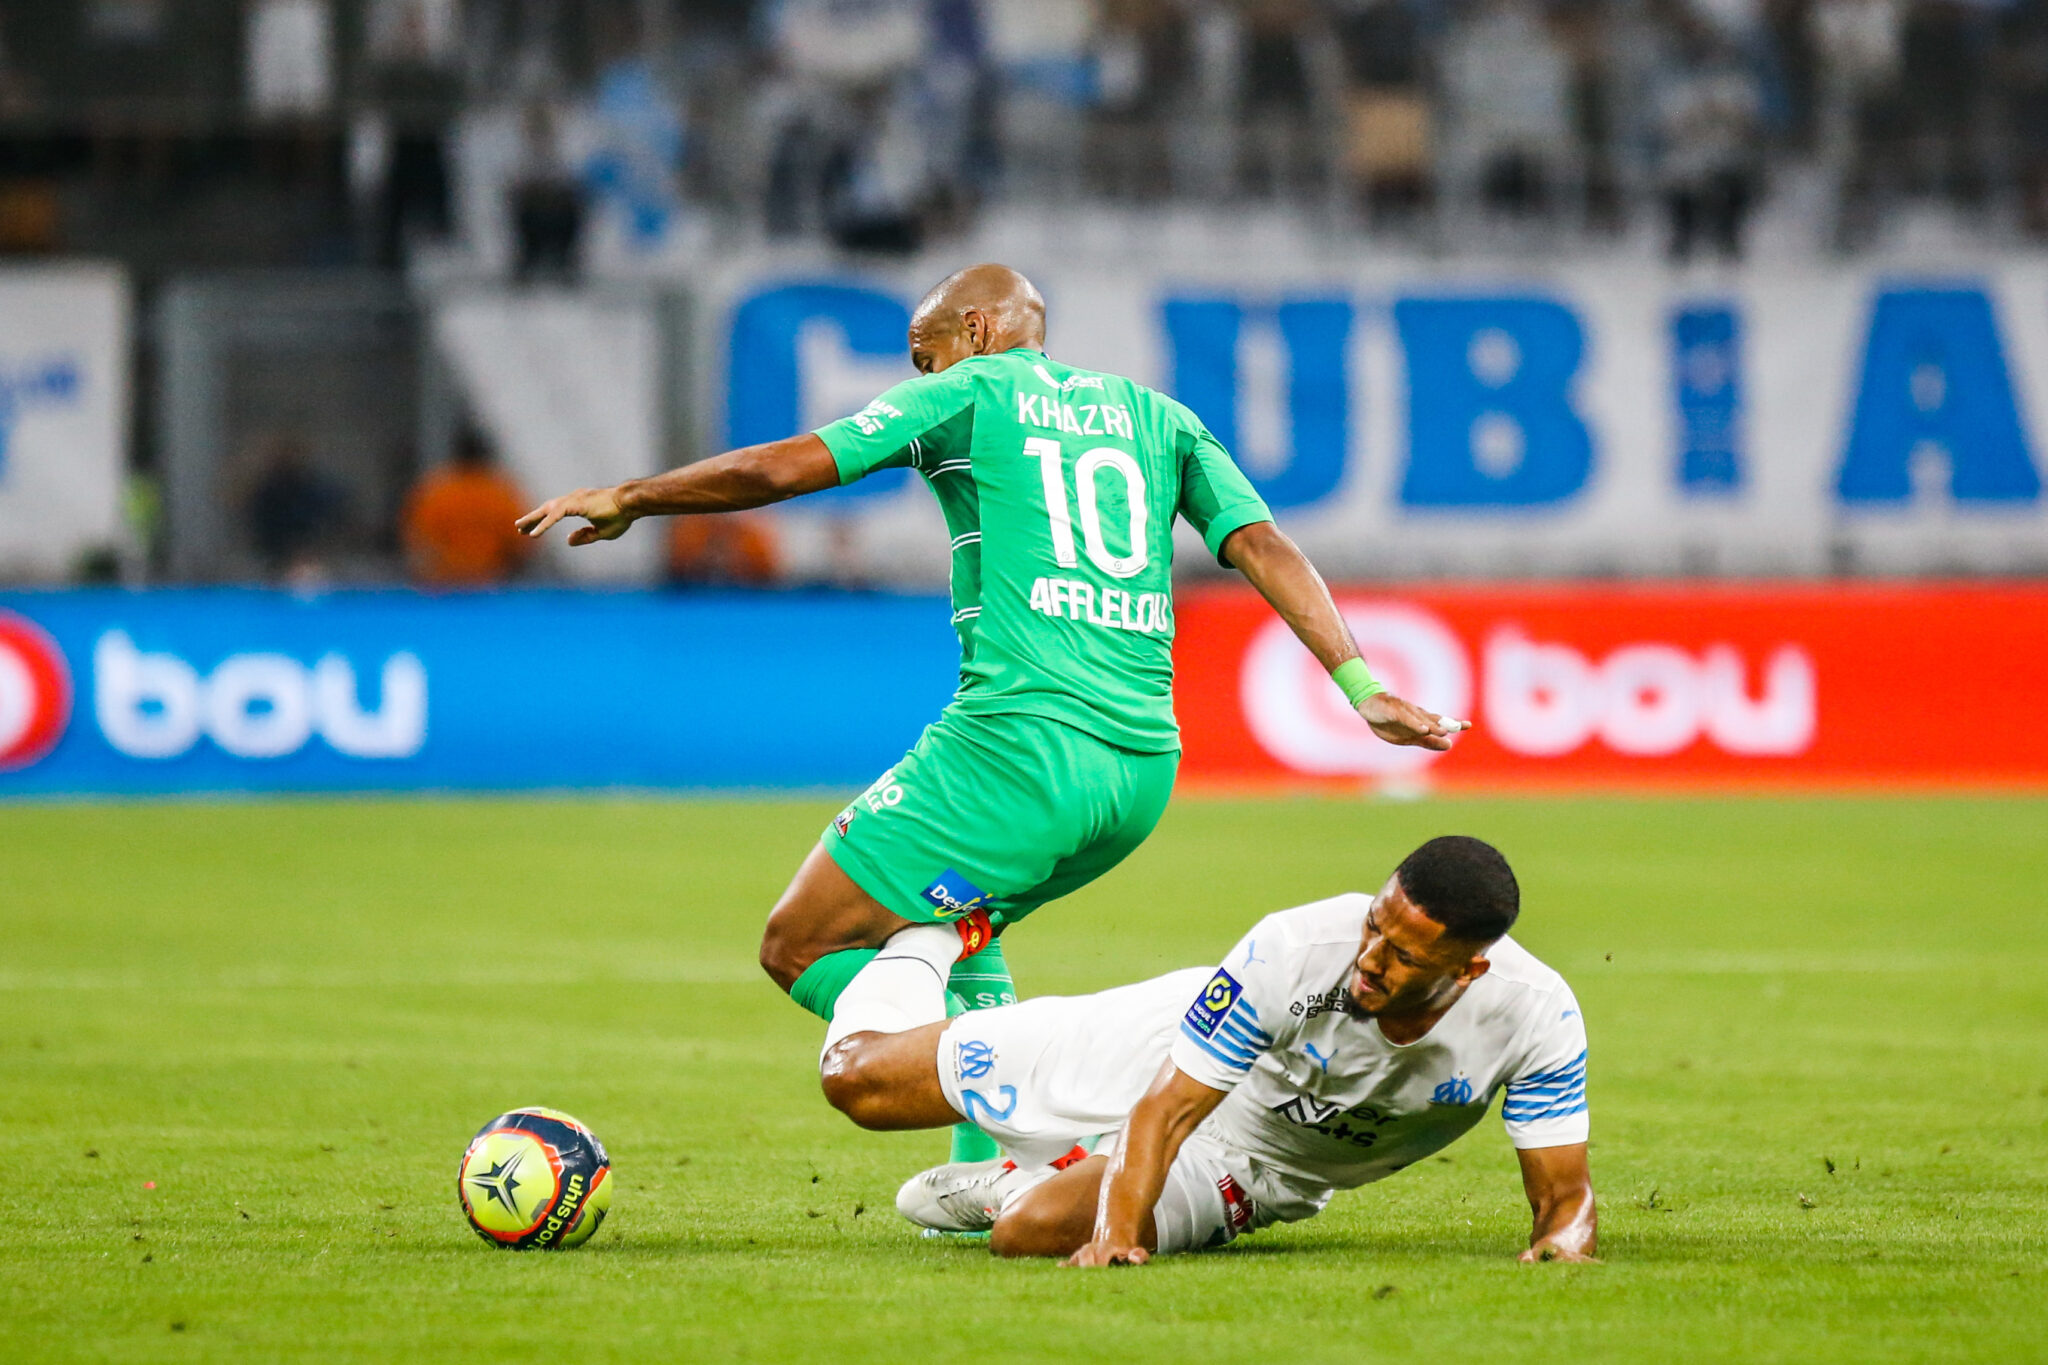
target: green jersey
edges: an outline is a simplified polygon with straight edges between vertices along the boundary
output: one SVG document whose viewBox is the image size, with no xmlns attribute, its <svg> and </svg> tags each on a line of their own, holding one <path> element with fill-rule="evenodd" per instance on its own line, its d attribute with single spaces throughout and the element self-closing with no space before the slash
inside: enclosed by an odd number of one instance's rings
<svg viewBox="0 0 2048 1365">
<path fill-rule="evenodd" d="M 1268 509 L 1220 443 L 1184 405 L 1125 378 L 1074 369 L 1030 348 L 973 358 L 896 386 L 857 414 L 819 430 L 846 484 L 878 469 L 907 466 L 920 472 L 939 500 L 951 537 L 953 618 L 962 646 L 961 682 L 954 707 L 969 714 L 1026 713 L 1060 721 L 1127 750 L 1154 754 L 1180 747 L 1171 703 L 1173 618 L 1171 587 L 1174 517 L 1185 517 L 1216 555 L 1227 535 L 1245 525 L 1271 519 Z"/>
</svg>

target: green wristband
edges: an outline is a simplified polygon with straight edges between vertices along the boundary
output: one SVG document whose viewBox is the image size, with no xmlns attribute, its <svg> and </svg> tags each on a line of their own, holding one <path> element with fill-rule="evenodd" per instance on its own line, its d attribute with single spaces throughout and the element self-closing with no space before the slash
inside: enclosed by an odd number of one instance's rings
<svg viewBox="0 0 2048 1365">
<path fill-rule="evenodd" d="M 1354 657 L 1339 665 L 1331 674 L 1331 678 L 1342 690 L 1351 706 L 1355 708 L 1370 697 L 1388 691 L 1385 685 L 1376 680 L 1362 658 Z"/>
</svg>

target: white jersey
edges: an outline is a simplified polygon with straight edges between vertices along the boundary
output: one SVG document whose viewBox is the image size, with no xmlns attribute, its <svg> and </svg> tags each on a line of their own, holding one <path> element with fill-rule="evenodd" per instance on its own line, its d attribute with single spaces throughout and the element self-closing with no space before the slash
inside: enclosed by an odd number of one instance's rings
<svg viewBox="0 0 2048 1365">
<path fill-rule="evenodd" d="M 1043 997 L 957 1017 L 939 1039 L 936 1060 L 942 1089 L 955 1109 L 998 1140 L 1020 1165 L 1044 1164 L 1064 1155 L 1077 1140 L 1119 1131 L 1166 1059 L 1205 1085 L 1232 1092 L 1184 1147 L 1157 1213 L 1163 1246 L 1184 1250 L 1278 1219 L 1294 1221 L 1318 1213 L 1334 1191 L 1380 1179 L 1447 1146 L 1481 1120 L 1497 1091 L 1507 1090 L 1501 1113 L 1513 1144 L 1529 1148 L 1582 1143 L 1588 1134 L 1585 1032 L 1576 1001 L 1560 976 L 1507 937 L 1488 950 L 1491 970 L 1472 984 L 1425 1037 L 1407 1046 L 1388 1043 L 1375 1021 L 1350 1013 L 1346 986 L 1373 898 L 1350 893 L 1269 916 L 1244 937 L 1219 968 L 1192 968 L 1085 997 Z M 1247 1194 L 1256 1206 L 1248 1215 L 1235 1195 Z"/>
<path fill-rule="evenodd" d="M 1279 1180 L 1260 1180 L 1273 1214 L 1290 1221 L 1319 1211 L 1333 1192 L 1383 1178 L 1447 1146 L 1480 1121 L 1497 1091 L 1506 1088 L 1501 1117 L 1518 1149 L 1574 1144 L 1587 1140 L 1586 1039 L 1578 1004 L 1561 976 L 1507 937 L 1487 951 L 1491 969 L 1475 981 L 1425 1037 L 1404 1046 L 1387 1041 L 1375 1020 L 1351 1012 L 1347 987 L 1373 898 L 1354 892 L 1268 916 L 1238 943 L 1183 1014 L 1169 1053 L 1177 1068 L 1203 1084 L 1231 1092 L 1202 1130 Z"/>
</svg>

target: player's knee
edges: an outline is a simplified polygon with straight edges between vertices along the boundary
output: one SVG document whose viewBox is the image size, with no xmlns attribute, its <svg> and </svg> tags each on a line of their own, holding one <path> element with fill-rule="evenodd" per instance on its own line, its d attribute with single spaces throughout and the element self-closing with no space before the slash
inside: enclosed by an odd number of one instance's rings
<svg viewBox="0 0 2048 1365">
<path fill-rule="evenodd" d="M 888 1128 L 889 1089 L 879 1067 L 859 1037 L 842 1041 L 828 1053 L 821 1063 L 820 1076 L 821 1087 L 828 1102 L 859 1127 L 873 1129 Z"/>
<path fill-rule="evenodd" d="M 801 933 L 793 930 L 790 916 L 781 913 L 771 913 L 758 951 L 761 968 L 787 993 L 818 955 Z"/>
</svg>

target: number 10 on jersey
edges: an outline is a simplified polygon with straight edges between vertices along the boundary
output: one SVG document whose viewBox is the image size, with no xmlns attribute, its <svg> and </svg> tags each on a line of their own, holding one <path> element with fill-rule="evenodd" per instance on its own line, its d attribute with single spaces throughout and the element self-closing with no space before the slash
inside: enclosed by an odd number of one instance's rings
<svg viewBox="0 0 2048 1365">
<path fill-rule="evenodd" d="M 1083 547 L 1093 565 L 1114 578 L 1128 579 L 1144 571 L 1149 561 L 1146 539 L 1148 512 L 1144 471 L 1130 454 L 1113 446 L 1092 447 L 1075 462 L 1074 475 Z M 1062 568 L 1078 568 L 1073 512 L 1067 495 L 1062 442 L 1048 437 L 1031 437 L 1024 442 L 1025 455 L 1039 459 L 1055 562 Z M 1115 472 L 1124 481 L 1128 514 L 1128 554 L 1112 554 L 1103 531 L 1096 480 L 1106 470 Z"/>
</svg>

